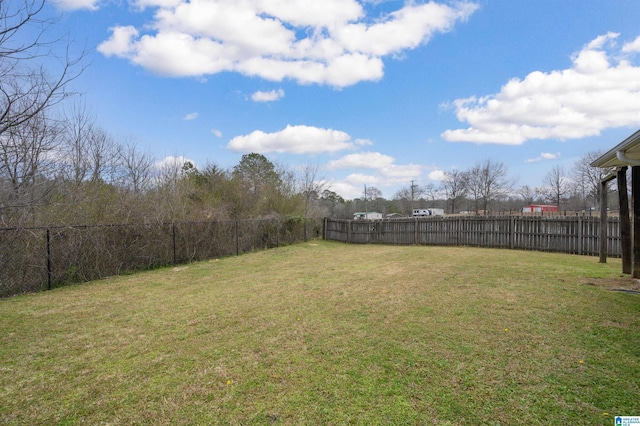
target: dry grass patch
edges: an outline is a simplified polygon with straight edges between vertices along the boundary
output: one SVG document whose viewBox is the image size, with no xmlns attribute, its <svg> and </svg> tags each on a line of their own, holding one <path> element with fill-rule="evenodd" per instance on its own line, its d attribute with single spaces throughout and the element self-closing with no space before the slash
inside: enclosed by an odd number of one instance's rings
<svg viewBox="0 0 640 426">
<path fill-rule="evenodd" d="M 137 274 L 0 301 L 0 424 L 283 424 L 611 424 L 613 414 L 640 414 L 640 343 L 640 297 L 584 285 L 585 281 L 620 279 L 618 261 L 601 266 L 595 258 L 518 251 L 436 247 L 359 246 L 315 241 L 258 253 Z"/>
<path fill-rule="evenodd" d="M 640 291 L 640 280 L 632 278 L 628 276 L 614 276 L 616 277 L 598 278 L 586 278 L 582 280 L 582 283 L 586 285 L 596 286 L 610 290 L 621 290 Z"/>
</svg>

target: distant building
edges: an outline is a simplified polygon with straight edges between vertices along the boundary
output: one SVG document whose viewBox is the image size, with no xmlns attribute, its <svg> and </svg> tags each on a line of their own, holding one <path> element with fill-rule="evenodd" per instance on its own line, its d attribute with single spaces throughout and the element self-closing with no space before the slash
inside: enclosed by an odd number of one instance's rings
<svg viewBox="0 0 640 426">
<path fill-rule="evenodd" d="M 354 213 L 354 220 L 379 220 L 383 219 L 383 217 L 382 213 L 374 212 L 358 212 Z"/>
<path fill-rule="evenodd" d="M 541 213 L 554 212 L 558 212 L 558 206 L 554 205 L 542 205 L 534 204 L 536 205 L 531 205 L 523 207 L 522 212 L 523 213 Z"/>
<path fill-rule="evenodd" d="M 430 208 L 428 209 L 414 209 L 413 212 L 413 217 L 420 217 L 439 216 L 443 216 L 444 214 L 444 210 L 442 209 L 434 208 Z"/>
</svg>

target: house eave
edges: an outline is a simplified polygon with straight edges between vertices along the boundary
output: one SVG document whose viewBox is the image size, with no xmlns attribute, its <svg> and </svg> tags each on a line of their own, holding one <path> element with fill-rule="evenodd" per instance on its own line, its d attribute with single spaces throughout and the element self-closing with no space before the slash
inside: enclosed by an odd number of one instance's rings
<svg viewBox="0 0 640 426">
<path fill-rule="evenodd" d="M 638 130 L 620 143 L 589 164 L 593 167 L 604 168 L 615 168 L 629 166 L 636 166 L 640 165 L 640 130 Z"/>
</svg>

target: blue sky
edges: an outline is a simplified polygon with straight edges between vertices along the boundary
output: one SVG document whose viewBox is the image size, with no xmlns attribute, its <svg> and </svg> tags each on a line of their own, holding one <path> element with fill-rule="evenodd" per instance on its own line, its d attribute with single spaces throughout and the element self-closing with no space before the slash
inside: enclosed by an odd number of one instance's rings
<svg viewBox="0 0 640 426">
<path fill-rule="evenodd" d="M 161 161 L 169 157 L 185 157 L 201 167 L 210 162 L 225 168 L 233 167 L 245 153 L 256 152 L 295 171 L 300 164 L 318 165 L 329 187 L 347 199 L 361 196 L 364 185 L 377 187 L 388 198 L 411 183 L 438 185 L 444 171 L 464 170 L 485 159 L 504 162 L 520 186 L 542 187 L 545 174 L 556 164 L 570 170 L 576 161 L 592 150 L 608 150 L 640 127 L 640 2 L 636 0 L 479 0 L 473 1 L 329 0 L 56 0 L 51 13 L 62 13 L 61 26 L 77 46 L 87 46 L 89 66 L 74 84 L 100 125 L 118 139 L 132 141 Z"/>
</svg>

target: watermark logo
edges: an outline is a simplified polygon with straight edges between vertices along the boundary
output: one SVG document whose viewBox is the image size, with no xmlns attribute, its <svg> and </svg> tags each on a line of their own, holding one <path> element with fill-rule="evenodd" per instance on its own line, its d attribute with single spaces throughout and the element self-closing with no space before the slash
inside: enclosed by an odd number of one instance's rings
<svg viewBox="0 0 640 426">
<path fill-rule="evenodd" d="M 615 419 L 615 426 L 640 426 L 640 416 L 616 416 Z"/>
</svg>

